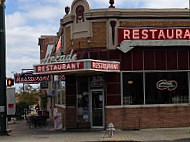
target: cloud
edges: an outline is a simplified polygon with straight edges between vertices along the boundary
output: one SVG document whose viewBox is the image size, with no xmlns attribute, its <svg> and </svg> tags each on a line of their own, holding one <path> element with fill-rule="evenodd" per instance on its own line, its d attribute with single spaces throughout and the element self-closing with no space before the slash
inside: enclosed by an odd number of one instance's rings
<svg viewBox="0 0 190 142">
<path fill-rule="evenodd" d="M 65 7 L 67 6 L 71 7 L 73 0 L 14 0 L 14 5 L 17 7 L 7 6 L 8 13 L 6 16 L 7 54 L 7 75 L 10 76 L 12 71 L 20 72 L 24 68 L 33 68 L 33 64 L 39 64 L 39 57 L 40 51 L 39 53 L 38 38 L 42 35 L 55 35 L 59 29 L 60 20 L 65 14 Z M 174 8 L 178 7 L 179 8 L 185 8 L 189 5 L 187 0 L 156 0 L 158 1 L 152 0 L 115 0 L 115 4 L 116 8 Z M 88 0 L 93 9 L 100 8 L 108 8 L 110 4 L 109 5 L 109 0 Z M 10 1 L 8 1 L 7 4 L 11 5 Z"/>
<path fill-rule="evenodd" d="M 115 4 L 117 8 L 145 8 L 187 8 L 189 7 L 189 3 L 188 0 L 156 0 L 158 1 L 152 0 L 117 0 L 119 1 L 115 1 Z"/>
</svg>

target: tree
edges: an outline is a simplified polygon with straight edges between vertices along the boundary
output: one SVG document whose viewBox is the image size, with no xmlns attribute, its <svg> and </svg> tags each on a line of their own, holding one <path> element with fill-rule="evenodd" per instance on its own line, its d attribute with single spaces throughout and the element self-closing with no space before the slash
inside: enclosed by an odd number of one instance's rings
<svg viewBox="0 0 190 142">
<path fill-rule="evenodd" d="M 24 116 L 25 110 L 26 108 L 28 111 L 29 107 L 29 106 L 26 102 L 20 101 L 21 102 L 17 102 L 16 105 L 16 113 L 17 119 L 21 119 L 22 117 L 23 114 Z"/>
<path fill-rule="evenodd" d="M 16 94 L 16 98 L 17 102 L 26 102 L 29 106 L 37 104 L 40 96 L 41 96 L 41 93 L 39 89 L 38 88 L 34 88 L 30 85 L 27 85 L 25 89 L 26 91 L 23 92 L 23 88 L 20 87 L 19 93 L 18 91 Z"/>
</svg>

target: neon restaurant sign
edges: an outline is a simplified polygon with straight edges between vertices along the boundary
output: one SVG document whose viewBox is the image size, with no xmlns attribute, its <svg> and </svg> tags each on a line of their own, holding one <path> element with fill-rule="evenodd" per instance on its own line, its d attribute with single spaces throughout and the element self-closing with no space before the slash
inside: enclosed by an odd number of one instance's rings
<svg viewBox="0 0 190 142">
<path fill-rule="evenodd" d="M 119 28 L 118 30 L 119 40 L 118 38 L 120 44 L 123 40 L 190 40 L 190 28 L 180 28 L 173 27 L 169 28 Z"/>
<path fill-rule="evenodd" d="M 34 72 L 27 72 L 25 73 L 18 73 L 14 74 L 14 77 L 15 83 L 22 83 L 31 84 L 35 84 L 40 83 L 44 81 L 48 81 L 50 80 L 50 76 L 48 75 L 37 75 L 32 73 Z"/>
<path fill-rule="evenodd" d="M 163 90 L 173 91 L 177 89 L 178 85 L 177 81 L 173 80 L 159 80 L 156 84 L 157 89 L 162 91 Z"/>
</svg>

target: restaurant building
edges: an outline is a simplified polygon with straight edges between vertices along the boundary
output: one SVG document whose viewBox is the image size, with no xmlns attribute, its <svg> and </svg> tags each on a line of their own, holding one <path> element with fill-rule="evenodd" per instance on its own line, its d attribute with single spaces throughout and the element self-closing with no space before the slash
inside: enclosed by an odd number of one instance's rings
<svg viewBox="0 0 190 142">
<path fill-rule="evenodd" d="M 110 0 L 110 7 L 103 9 L 91 9 L 89 3 L 85 0 L 74 0 L 71 6 L 65 8 L 66 15 L 60 20 L 60 28 L 57 34 L 56 46 L 52 47 L 53 53 L 41 60 L 41 64 L 33 66 L 36 74 L 49 74 L 53 76 L 57 85 L 52 93 L 55 98 L 55 104 L 52 108 L 55 106 L 62 115 L 62 120 L 64 128 L 68 129 L 73 128 L 107 128 L 108 123 L 112 122 L 116 129 L 135 129 L 150 128 L 173 127 L 183 127 L 190 126 L 190 90 L 189 92 L 190 84 L 190 26 L 189 9 L 119 9 L 114 7 L 114 1 Z M 60 76 L 65 75 L 65 84 L 56 77 L 58 75 Z M 61 43 L 61 47 L 57 46 Z"/>
</svg>

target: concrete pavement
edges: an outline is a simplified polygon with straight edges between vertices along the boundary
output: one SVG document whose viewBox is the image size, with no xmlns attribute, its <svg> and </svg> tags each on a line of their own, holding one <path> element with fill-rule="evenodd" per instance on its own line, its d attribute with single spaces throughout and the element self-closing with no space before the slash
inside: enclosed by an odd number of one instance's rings
<svg viewBox="0 0 190 142">
<path fill-rule="evenodd" d="M 173 128 L 153 129 L 131 130 L 116 130 L 114 134 L 113 138 L 108 138 L 106 131 L 101 130 L 97 131 L 93 130 L 87 131 L 89 130 L 65 131 L 60 130 L 58 131 L 53 129 L 53 125 L 52 125 L 51 121 L 47 127 L 35 128 L 29 129 L 25 121 L 16 121 L 16 124 L 10 124 L 9 127 L 11 131 L 8 136 L 0 136 L 0 142 L 81 142 L 94 141 L 92 142 L 99 141 L 126 141 L 124 142 L 131 141 L 142 141 L 146 142 L 151 141 L 149 142 L 158 141 L 171 141 L 186 142 L 190 142 L 190 127 L 180 128 Z"/>
</svg>

